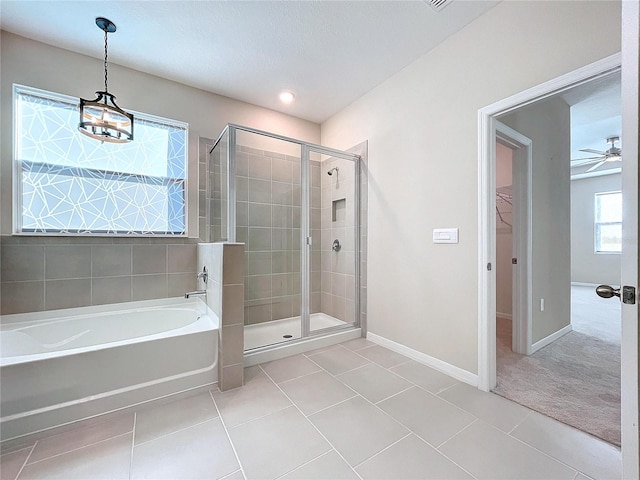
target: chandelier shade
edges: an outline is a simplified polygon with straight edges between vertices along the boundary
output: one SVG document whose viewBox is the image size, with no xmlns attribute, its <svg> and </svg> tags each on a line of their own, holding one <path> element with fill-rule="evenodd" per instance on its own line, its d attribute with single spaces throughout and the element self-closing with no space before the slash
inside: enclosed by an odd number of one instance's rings
<svg viewBox="0 0 640 480">
<path fill-rule="evenodd" d="M 98 17 L 95 24 L 104 32 L 104 91 L 97 91 L 95 100 L 80 99 L 80 118 L 78 126 L 79 131 L 85 135 L 103 142 L 118 143 L 127 143 L 133 140 L 134 116 L 121 108 L 115 103 L 116 97 L 108 91 L 108 53 L 107 35 L 116 31 L 116 25 L 106 18 Z"/>
</svg>

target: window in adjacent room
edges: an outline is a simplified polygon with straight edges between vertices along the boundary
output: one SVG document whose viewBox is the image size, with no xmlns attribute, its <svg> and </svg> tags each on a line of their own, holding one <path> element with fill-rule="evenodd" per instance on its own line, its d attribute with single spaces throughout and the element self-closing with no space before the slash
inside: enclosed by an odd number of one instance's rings
<svg viewBox="0 0 640 480">
<path fill-rule="evenodd" d="M 181 122 L 135 112 L 135 140 L 125 144 L 102 143 L 78 133 L 78 99 L 37 89 L 14 85 L 14 171 L 15 189 L 14 204 L 15 232 L 26 234 L 169 235 L 186 235 L 187 151 L 188 125 Z"/>
<path fill-rule="evenodd" d="M 595 249 L 596 253 L 620 253 L 622 244 L 622 192 L 604 192 L 595 194 Z"/>
</svg>

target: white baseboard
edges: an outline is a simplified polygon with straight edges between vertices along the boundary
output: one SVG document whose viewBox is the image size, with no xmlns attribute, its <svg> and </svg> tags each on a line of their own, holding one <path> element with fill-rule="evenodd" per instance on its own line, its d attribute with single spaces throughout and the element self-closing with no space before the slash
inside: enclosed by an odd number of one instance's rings
<svg viewBox="0 0 640 480">
<path fill-rule="evenodd" d="M 496 312 L 496 316 L 499 318 L 505 319 L 508 320 L 512 320 L 512 314 L 504 313 L 500 312 Z"/>
<path fill-rule="evenodd" d="M 428 355 L 401 344 L 372 333 L 368 332 L 366 338 L 375 343 L 396 352 L 404 355 L 422 364 L 432 368 L 463 382 L 476 387 L 478 386 L 478 376 L 470 372 Z"/>
<path fill-rule="evenodd" d="M 531 354 L 532 354 L 544 347 L 550 344 L 561 337 L 572 331 L 572 325 L 568 325 L 550 335 L 533 344 L 531 348 Z"/>
</svg>

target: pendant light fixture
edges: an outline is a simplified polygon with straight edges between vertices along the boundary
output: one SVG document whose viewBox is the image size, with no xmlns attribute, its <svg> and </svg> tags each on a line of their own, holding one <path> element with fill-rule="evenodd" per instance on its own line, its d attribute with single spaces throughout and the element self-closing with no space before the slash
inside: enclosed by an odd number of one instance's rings
<svg viewBox="0 0 640 480">
<path fill-rule="evenodd" d="M 98 17 L 95 21 L 97 26 L 104 31 L 104 91 L 96 91 L 96 98 L 92 100 L 80 99 L 80 120 L 78 128 L 80 132 L 90 137 L 104 142 L 119 143 L 126 143 L 133 140 L 133 115 L 121 109 L 115 102 L 116 97 L 108 92 L 108 74 L 107 35 L 116 31 L 116 25 L 106 18 Z"/>
</svg>

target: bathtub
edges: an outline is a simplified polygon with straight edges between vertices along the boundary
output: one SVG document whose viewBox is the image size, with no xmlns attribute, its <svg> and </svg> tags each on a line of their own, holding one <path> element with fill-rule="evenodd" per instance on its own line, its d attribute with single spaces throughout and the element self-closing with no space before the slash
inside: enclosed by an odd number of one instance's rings
<svg viewBox="0 0 640 480">
<path fill-rule="evenodd" d="M 219 320 L 200 298 L 170 298 L 99 306 L 0 316 L 0 433 L 3 441 L 52 428 L 182 392 L 209 386 L 217 381 L 218 336 Z"/>
</svg>

